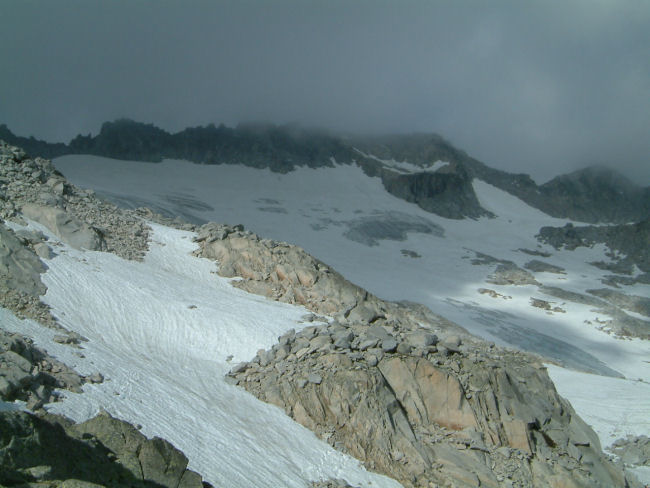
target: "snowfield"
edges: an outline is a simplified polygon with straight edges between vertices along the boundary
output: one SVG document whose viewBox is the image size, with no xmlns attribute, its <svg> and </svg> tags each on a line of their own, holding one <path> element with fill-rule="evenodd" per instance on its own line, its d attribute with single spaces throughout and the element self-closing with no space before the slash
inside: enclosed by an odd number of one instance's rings
<svg viewBox="0 0 650 488">
<path fill-rule="evenodd" d="M 562 226 L 568 221 L 552 218 L 491 185 L 476 180 L 473 185 L 482 206 L 499 216 L 495 219 L 453 220 L 438 217 L 387 193 L 377 178 L 368 178 L 358 167 L 342 165 L 317 169 L 299 168 L 285 175 L 236 165 L 209 166 L 170 160 L 155 164 L 76 155 L 59 158 L 53 164 L 73 183 L 93 190 L 126 207 L 146 206 L 196 222 L 240 223 L 262 236 L 297 244 L 342 273 L 346 278 L 385 299 L 416 301 L 488 340 L 540 354 L 568 368 L 548 366 L 558 390 L 597 431 L 604 447 L 625 434 L 650 435 L 650 342 L 639 340 L 621 340 L 598 329 L 609 317 L 588 306 L 544 294 L 535 286 L 504 286 L 485 283 L 497 264 L 477 261 L 480 253 L 523 266 L 533 259 L 563 268 L 563 273 L 535 272 L 533 277 L 544 285 L 584 294 L 587 289 L 606 287 L 599 280 L 609 273 L 586 263 L 609 260 L 604 246 L 566 251 L 539 244 L 534 237 L 543 225 Z M 147 369 L 140 374 L 173 374 L 182 382 L 185 368 L 196 399 L 218 386 L 230 395 L 238 394 L 219 379 L 229 367 L 224 357 L 235 354 L 235 361 L 252 357 L 258 348 L 270 345 L 282 331 L 295 326 L 305 311 L 244 295 L 213 274 L 214 266 L 193 258 L 174 269 L 181 262 L 165 254 L 173 249 L 186 255 L 192 248 L 188 235 L 156 226 L 156 240 L 166 245 L 155 244 L 144 263 L 116 264 L 116 257 L 94 253 L 81 257 L 70 250 L 55 259 L 44 280 L 51 290 L 45 298 L 61 316 L 64 324 L 92 339 L 85 347 L 102 349 L 109 340 L 128 346 L 134 342 L 131 364 Z M 81 316 L 87 287 L 63 276 L 98 268 L 115 279 L 92 299 L 105 317 L 115 313 L 129 324 L 102 323 L 101 334 L 93 323 L 97 310 Z M 124 406 L 107 386 L 89 387 L 88 399 L 67 400 L 82 417 L 110 399 L 122 418 L 142 424 L 147 435 L 153 433 L 139 417 L 138 409 Z M 336 458 L 335 472 L 350 463 L 324 446 L 303 465 L 286 458 L 274 471 L 292 479 L 300 466 L 312 466 L 299 479 L 304 480 L 330 475 L 326 468 Z M 228 444 L 183 445 L 179 435 L 162 417 L 155 419 L 164 436 L 187 453 L 194 468 L 207 475 L 198 466 Z M 159 284 L 149 290 L 156 298 L 155 310 L 145 303 L 145 273 L 139 282 L 135 269 L 148 270 Z M 246 439 L 257 439 L 258 424 L 246 430 L 243 418 L 229 439 L 237 446 Z M 566 312 L 551 312 L 531 306 L 531 298 L 542 299 Z M 206 413 L 184 408 L 189 422 L 199 427 Z M 624 289 L 631 294 L 650 297 L 650 286 L 638 284 Z M 94 359 L 98 371 L 124 360 L 106 355 L 106 361 Z M 264 442 L 271 438 L 283 445 L 283 439 L 304 437 L 264 434 Z M 277 423 L 285 415 L 270 406 L 255 406 L 277 415 Z M 483 287 L 499 294 L 496 299 L 478 290 Z M 128 379 L 126 373 L 123 384 L 142 384 Z M 187 276 L 185 266 L 198 268 Z M 127 304 L 139 299 L 141 308 Z M 141 394 L 134 385 L 129 395 Z M 530 250 L 551 256 L 530 255 Z M 178 343 L 188 345 L 181 354 Z M 153 358 L 164 350 L 163 360 Z M 214 296 L 224 296 L 216 306 Z M 190 283 L 196 274 L 199 285 Z M 64 285 L 78 291 L 63 291 Z M 301 447 L 296 451 L 313 453 Z"/>
<path fill-rule="evenodd" d="M 41 277 L 49 289 L 44 299 L 63 326 L 86 337 L 82 350 L 52 342 L 55 331 L 30 321 L 21 321 L 4 309 L 0 309 L 3 328 L 31 336 L 38 345 L 83 374 L 102 373 L 105 377 L 103 384 L 85 384 L 83 394 L 64 392 L 66 400 L 48 406 L 49 411 L 65 415 L 76 421 L 83 421 L 97 414 L 102 408 L 115 416 L 141 426 L 144 435 L 164 437 L 187 455 L 190 468 L 202 474 L 205 480 L 215 485 L 237 488 L 264 487 L 307 487 L 310 481 L 331 478 L 344 478 L 358 486 L 394 488 L 402 485 L 393 480 L 364 470 L 358 461 L 335 450 L 291 419 L 279 408 L 263 403 L 239 388 L 226 384 L 224 376 L 234 363 L 253 357 L 258 349 L 270 347 L 288 329 L 302 327 L 301 318 L 308 310 L 272 301 L 239 290 L 217 275 L 215 263 L 189 255 L 197 247 L 191 240 L 192 234 L 152 224 L 154 230 L 151 248 L 143 262 L 126 261 L 108 253 L 77 251 L 63 245 L 54 248 L 58 255 L 47 263 L 49 270 Z M 31 225 L 51 236 L 44 226 Z"/>
</svg>

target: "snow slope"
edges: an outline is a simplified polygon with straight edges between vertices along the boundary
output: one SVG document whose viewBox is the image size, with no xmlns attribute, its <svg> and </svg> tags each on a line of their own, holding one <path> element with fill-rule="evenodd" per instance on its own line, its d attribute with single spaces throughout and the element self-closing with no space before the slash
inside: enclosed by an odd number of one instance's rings
<svg viewBox="0 0 650 488">
<path fill-rule="evenodd" d="M 397 161 L 393 159 L 390 160 L 382 159 L 371 154 L 366 153 L 358 149 L 354 149 L 360 154 L 364 156 L 375 160 L 383 164 L 385 167 L 403 174 L 411 174 L 424 172 L 433 173 L 444 167 L 449 165 L 449 162 L 438 160 L 429 166 L 425 167 L 410 163 L 406 161 Z"/>
<path fill-rule="evenodd" d="M 94 416 L 101 408 L 134 424 L 141 424 L 144 435 L 164 437 L 188 455 L 190 467 L 216 486 L 239 488 L 260 487 L 307 487 L 309 481 L 330 478 L 345 478 L 356 485 L 391 488 L 402 486 L 393 480 L 365 471 L 356 460 L 335 450 L 273 406 L 261 402 L 241 389 L 227 384 L 223 376 L 233 366 L 226 358 L 234 355 L 233 362 L 251 358 L 259 348 L 268 348 L 288 329 L 302 327 L 301 320 L 307 309 L 271 301 L 239 290 L 217 275 L 215 263 L 189 255 L 197 246 L 191 242 L 192 234 L 152 224 L 154 232 L 150 251 L 142 263 L 123 260 L 109 253 L 77 251 L 62 245 L 57 248 L 58 256 L 47 263 L 49 269 L 42 279 L 49 289 L 44 299 L 63 326 L 88 338 L 81 350 L 51 342 L 55 332 L 30 321 L 20 321 L 7 310 L 0 308 L 0 319 L 4 328 L 34 337 L 36 343 L 84 375 L 99 371 L 107 378 L 103 384 L 85 384 L 83 394 L 66 393 L 65 401 L 50 405 L 49 410 L 82 421 Z M 46 233 L 46 228 L 31 224 Z"/>
<path fill-rule="evenodd" d="M 405 299 L 423 303 L 437 313 L 492 341 L 535 352 L 563 363 L 572 369 L 549 368 L 559 392 L 577 406 L 579 413 L 594 425 L 604 445 L 611 443 L 612 437 L 627 434 L 650 434 L 649 384 L 650 378 L 650 342 L 638 340 L 620 340 L 597 329 L 598 321 L 610 319 L 590 307 L 545 295 L 535 286 L 499 286 L 484 282 L 494 268 L 494 264 L 473 264 L 478 252 L 516 263 L 520 268 L 533 258 L 564 268 L 564 274 L 534 273 L 540 283 L 584 294 L 587 289 L 604 287 L 600 280 L 607 272 L 586 264 L 591 261 L 609 261 L 603 246 L 562 252 L 538 243 L 534 237 L 543 225 L 562 226 L 567 221 L 550 217 L 502 191 L 478 180 L 473 184 L 482 207 L 498 215 L 496 219 L 448 220 L 426 212 L 385 192 L 378 178 L 369 178 L 356 166 L 314 169 L 300 168 L 286 175 L 240 166 L 201 166 L 179 160 L 154 164 L 113 160 L 90 156 L 65 156 L 53 162 L 75 185 L 91 188 L 125 206 L 145 205 L 199 222 L 210 220 L 234 224 L 241 223 L 260 235 L 297 244 L 340 271 L 344 276 L 381 297 L 394 300 Z M 567 313 L 552 313 L 530 306 L 531 296 L 565 309 Z M 590 402 L 595 387 L 612 393 L 602 406 Z M 650 286 L 637 284 L 625 290 L 633 294 L 650 297 Z M 477 291 L 489 287 L 506 298 L 495 298 Z M 529 255 L 520 249 L 550 253 L 549 258 Z M 603 409 L 610 409 L 613 415 L 602 415 Z"/>
</svg>

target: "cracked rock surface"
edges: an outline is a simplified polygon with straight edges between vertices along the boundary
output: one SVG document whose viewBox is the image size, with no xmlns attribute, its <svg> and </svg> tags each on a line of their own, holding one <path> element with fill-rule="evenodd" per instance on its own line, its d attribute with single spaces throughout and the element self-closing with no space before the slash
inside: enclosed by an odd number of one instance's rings
<svg viewBox="0 0 650 488">
<path fill-rule="evenodd" d="M 75 424 L 58 415 L 44 414 L 39 416 L 23 412 L 0 412 L 0 486 L 63 488 L 119 487 L 147 488 L 201 488 L 205 486 L 200 475 L 187 469 L 187 458 L 170 444 L 159 438 L 148 439 L 133 426 L 103 413 L 81 424 Z"/>
<path fill-rule="evenodd" d="M 497 347 L 469 335 L 461 328 L 414 304 L 385 302 L 344 280 L 340 275 L 298 247 L 263 239 L 239 227 L 210 224 L 198 228 L 199 255 L 218 261 L 221 276 L 240 277 L 232 285 L 280 301 L 302 304 L 313 312 L 313 325 L 284 334 L 270 350 L 260 350 L 252 361 L 234 366 L 227 379 L 267 402 L 283 408 L 287 414 L 338 449 L 357 457 L 369 468 L 395 478 L 405 486 L 582 487 L 632 487 L 636 481 L 603 455 L 597 436 L 556 391 L 543 366 L 531 355 Z M 330 321 L 317 314 L 333 316 Z"/>
</svg>

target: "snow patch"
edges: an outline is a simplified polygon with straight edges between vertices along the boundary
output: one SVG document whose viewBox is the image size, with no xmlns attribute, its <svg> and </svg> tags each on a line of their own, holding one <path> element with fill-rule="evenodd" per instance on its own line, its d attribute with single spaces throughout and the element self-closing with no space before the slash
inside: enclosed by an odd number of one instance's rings
<svg viewBox="0 0 650 488">
<path fill-rule="evenodd" d="M 231 367 L 226 356 L 234 355 L 234 362 L 252 358 L 258 349 L 270 347 L 287 329 L 304 327 L 300 320 L 306 309 L 268 300 L 231 287 L 229 280 L 217 276 L 214 262 L 189 255 L 197 247 L 192 241 L 193 234 L 152 224 L 153 232 L 150 250 L 143 262 L 126 261 L 109 253 L 78 251 L 65 246 L 58 249 L 58 256 L 48 262 L 49 269 L 42 277 L 49 290 L 44 298 L 64 327 L 88 337 L 80 358 L 78 349 L 52 343 L 54 331 L 31 321 L 20 321 L 6 310 L 0 310 L 3 327 L 34 337 L 36 344 L 85 375 L 100 371 L 106 377 L 102 384 L 85 384 L 83 394 L 63 392 L 66 399 L 47 408 L 80 422 L 92 417 L 102 408 L 119 418 L 141 426 L 144 435 L 164 437 L 187 455 L 190 467 L 215 486 L 248 487 L 306 487 L 309 481 L 330 478 L 344 478 L 355 485 L 378 487 L 399 487 L 398 482 L 365 471 L 358 461 L 333 449 L 309 431 L 293 421 L 279 408 L 263 403 L 244 391 L 225 382 L 224 375 Z"/>
<path fill-rule="evenodd" d="M 611 273 L 587 264 L 594 261 L 609 261 L 604 245 L 567 251 L 539 243 L 535 237 L 542 226 L 564 226 L 568 220 L 552 218 L 527 205 L 519 199 L 489 184 L 475 180 L 473 186 L 482 207 L 495 213 L 498 217 L 473 220 L 449 220 L 427 212 L 386 192 L 379 179 L 367 177 L 360 168 L 352 165 L 317 169 L 299 168 L 285 175 L 239 166 L 224 165 L 218 166 L 196 165 L 181 161 L 167 161 L 154 165 L 88 156 L 64 156 L 53 163 L 76 184 L 121 195 L 126 200 L 147 201 L 173 212 L 178 209 L 163 197 L 176 192 L 188 193 L 214 210 L 183 208 L 184 212 L 198 219 L 234 224 L 240 223 L 263 236 L 299 245 L 343 274 L 346 278 L 384 299 L 417 301 L 478 335 L 503 345 L 523 345 L 527 335 L 535 336 L 537 346 L 560 355 L 559 359 L 590 364 L 593 358 L 615 372 L 621 373 L 635 386 L 637 377 L 650 382 L 650 341 L 619 340 L 598 329 L 598 321 L 611 319 L 590 306 L 563 300 L 541 293 L 536 286 L 499 286 L 485 283 L 497 264 L 475 265 L 476 251 L 523 266 L 530 260 L 537 259 L 563 268 L 567 274 L 535 273 L 535 278 L 544 285 L 584 294 L 587 289 L 602 288 L 601 279 Z M 404 241 L 380 239 L 372 248 L 344 237 L 350 223 L 367 216 L 397 213 L 429 221 L 444 230 L 444 234 L 409 232 Z M 640 435 L 643 425 L 637 430 L 633 404 L 644 405 L 648 397 L 646 390 L 629 387 L 623 396 L 610 395 L 607 404 L 612 416 L 619 416 L 622 427 Z M 563 313 L 549 312 L 530 306 L 531 296 L 549 301 L 567 311 Z M 274 200 L 286 213 L 260 211 L 259 198 Z M 643 283 L 624 288 L 631 295 L 650 296 L 650 287 Z M 615 378 L 587 374 L 596 390 L 598 384 L 609 385 Z M 481 288 L 490 288 L 511 299 L 495 299 L 477 292 Z M 584 373 L 563 369 L 566 378 L 579 383 L 585 377 Z M 576 390 L 576 409 L 582 416 L 585 404 Z M 522 248 L 548 253 L 548 257 L 534 256 L 521 252 Z M 573 403 L 572 389 L 566 388 L 562 394 Z M 411 250 L 418 258 L 404 258 L 403 249 Z M 608 430 L 597 432 L 606 438 Z"/>
</svg>

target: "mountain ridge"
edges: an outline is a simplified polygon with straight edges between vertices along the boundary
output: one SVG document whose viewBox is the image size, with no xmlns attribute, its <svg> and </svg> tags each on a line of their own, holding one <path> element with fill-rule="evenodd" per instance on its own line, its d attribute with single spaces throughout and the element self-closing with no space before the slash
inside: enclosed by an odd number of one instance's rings
<svg viewBox="0 0 650 488">
<path fill-rule="evenodd" d="M 303 165 L 311 168 L 330 167 L 335 163 L 360 165 L 368 175 L 379 177 L 388 192 L 435 214 L 454 219 L 488 217 L 491 213 L 481 207 L 471 186 L 472 179 L 476 178 L 503 190 L 551 216 L 589 223 L 626 223 L 640 221 L 650 215 L 650 188 L 637 185 L 612 169 L 591 167 L 558 176 L 539 186 L 528 174 L 508 172 L 492 168 L 457 148 L 438 134 L 416 133 L 401 135 L 361 136 L 346 135 L 342 136 L 321 129 L 307 129 L 292 125 L 277 125 L 261 123 L 240 124 L 233 128 L 212 124 L 184 129 L 176 133 L 170 133 L 151 124 L 146 124 L 127 119 L 103 123 L 98 135 L 77 135 L 69 144 L 48 142 L 14 135 L 5 124 L 0 125 L 0 139 L 23 147 L 31 154 L 52 158 L 68 154 L 85 154 L 157 163 L 165 159 L 184 159 L 201 164 L 239 164 L 285 174 Z M 449 163 L 444 168 L 432 170 L 437 162 Z M 399 164 L 410 166 L 408 171 L 400 170 Z"/>
<path fill-rule="evenodd" d="M 107 381 L 102 383 L 110 403 L 119 405 L 123 413 L 129 404 L 149 414 L 143 422 L 147 430 L 158 415 L 168 415 L 169 407 L 153 413 L 136 394 L 152 398 L 156 406 L 174 396 L 136 391 L 113 386 L 134 378 L 154 391 L 179 393 L 179 371 L 190 365 L 209 375 L 210 381 L 201 388 L 223 390 L 212 382 L 219 357 L 214 343 L 206 348 L 212 368 L 206 372 L 202 369 L 207 363 L 179 353 L 192 343 L 192 324 L 201 324 L 199 317 L 190 317 L 204 312 L 225 321 L 228 309 L 211 309 L 212 295 L 218 292 L 222 304 L 231 302 L 237 294 L 219 292 L 219 286 L 199 295 L 193 286 L 186 291 L 192 302 L 184 298 L 158 316 L 125 313 L 127 329 L 153 332 L 153 344 L 159 344 L 166 328 L 179 334 L 181 327 L 183 340 L 173 340 L 173 389 L 156 390 L 152 387 L 164 382 L 158 366 L 150 370 L 130 370 L 125 379 L 113 360 L 118 349 L 133 357 L 133 351 L 113 335 L 119 328 L 112 318 L 121 314 L 111 305 L 113 299 L 125 306 L 130 303 L 140 310 L 149 299 L 156 310 L 190 284 L 185 281 L 168 281 L 183 275 L 196 280 L 199 273 L 212 283 L 214 274 L 241 278 L 230 283 L 221 283 L 273 299 L 256 302 L 264 307 L 263 322 L 270 322 L 271 301 L 304 305 L 307 310 L 332 316 L 304 315 L 299 332 L 289 328 L 289 318 L 303 312 L 285 309 L 282 314 L 284 334 L 248 362 L 220 367 L 222 373 L 231 370 L 227 381 L 255 394 L 260 399 L 284 408 L 287 415 L 314 432 L 328 443 L 366 463 L 366 466 L 397 480 L 405 487 L 452 483 L 456 486 L 636 486 L 623 470 L 604 455 L 597 435 L 559 395 L 542 364 L 534 356 L 506 349 L 470 336 L 455 324 L 405 305 L 381 300 L 349 281 L 299 247 L 257 236 L 241 227 L 211 223 L 194 230 L 197 249 L 188 239 L 191 235 L 164 230 L 152 222 L 133 221 L 134 213 L 104 206 L 91 191 L 81 190 L 60 177 L 49 161 L 32 160 L 17 148 L 1 146 L 3 185 L 7 186 L 7 199 L 3 203 L 14 226 L 32 225 L 24 219 L 41 221 L 49 235 L 36 244 L 15 239 L 14 246 L 36 253 L 42 243 L 51 253 L 46 258 L 50 278 L 57 271 L 68 280 L 48 280 L 48 299 L 65 324 L 84 337 L 84 358 L 89 357 L 94 369 L 106 372 Z M 135 429 L 105 416 L 73 429 L 82 435 L 89 430 L 112 450 L 115 431 L 137 436 L 146 453 L 147 442 Z M 76 214 L 88 230 L 102 235 L 104 242 L 86 251 L 76 248 L 72 239 L 79 227 L 65 229 L 47 219 L 49 209 L 69 214 L 63 221 L 70 223 Z M 139 231 L 146 238 L 129 244 L 148 246 L 149 258 L 136 265 L 140 256 L 131 252 L 128 256 L 133 265 L 106 254 L 120 254 L 121 231 L 135 235 Z M 83 296 L 89 310 L 101 311 L 89 304 L 94 298 L 109 310 L 111 317 L 73 318 L 80 306 L 67 300 Z M 170 296 L 147 294 L 130 302 L 116 293 L 147 289 L 153 274 Z M 209 329 L 227 351 L 240 354 L 211 321 L 194 331 L 205 341 Z M 181 465 L 172 486 L 187 486 L 176 481 L 185 476 L 186 457 L 154 438 L 162 453 L 175 452 L 173 465 Z M 38 420 L 13 414 L 11 421 L 38 424 L 24 428 L 28 433 L 39 430 Z M 135 363 L 168 362 L 160 348 L 145 361 L 136 358 Z M 237 317 L 245 314 L 242 303 L 252 306 L 251 296 L 237 295 L 243 301 L 233 307 Z M 111 344 L 112 353 L 99 362 L 98 342 Z M 248 320 L 240 324 L 247 329 L 242 339 L 248 344 L 254 321 Z M 113 211 L 113 226 L 97 225 L 99 219 Z M 182 322 L 164 321 L 174 307 Z M 212 418 L 220 419 L 218 405 L 207 405 Z M 29 204 L 39 204 L 40 214 L 24 213 Z M 43 444 L 45 466 L 54 450 Z M 190 442 L 173 432 L 175 442 L 182 441 L 185 450 Z M 161 265 L 174 272 L 160 279 Z M 201 430 L 207 430 L 208 417 L 201 416 Z M 142 457 L 142 478 L 158 480 L 146 473 Z M 187 399 L 198 404 L 193 388 Z M 25 463 L 29 473 L 44 473 Z M 140 341 L 128 340 L 135 348 L 143 347 Z M 133 336 L 148 342 L 147 334 Z M 201 482 L 194 472 L 191 481 Z M 217 260 L 218 270 L 208 260 Z M 198 455 L 193 448 L 187 457 Z M 124 280 L 124 271 L 129 270 L 129 278 Z"/>
</svg>

